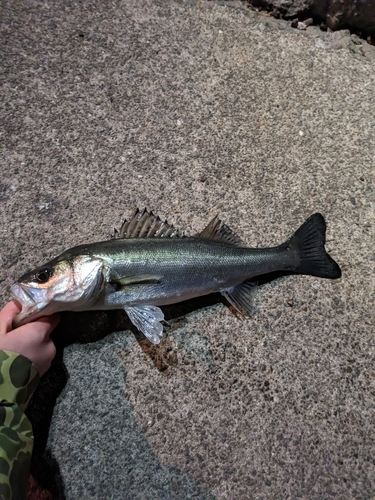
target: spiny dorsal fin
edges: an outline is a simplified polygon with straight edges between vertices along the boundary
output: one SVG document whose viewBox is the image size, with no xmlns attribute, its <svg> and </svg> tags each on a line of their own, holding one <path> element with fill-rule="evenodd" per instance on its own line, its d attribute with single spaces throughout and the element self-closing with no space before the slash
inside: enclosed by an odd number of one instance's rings
<svg viewBox="0 0 375 500">
<path fill-rule="evenodd" d="M 166 221 L 162 221 L 159 217 L 155 216 L 152 211 L 148 212 L 145 208 L 142 212 L 137 208 L 132 218 L 128 221 L 125 219 L 119 231 L 115 229 L 114 232 L 113 238 L 117 239 L 121 238 L 148 238 L 157 237 L 161 238 L 172 237 L 179 237 L 183 236 L 179 229 L 175 228 Z"/>
<path fill-rule="evenodd" d="M 208 239 L 222 241 L 238 246 L 242 246 L 244 244 L 239 237 L 225 224 L 218 218 L 218 215 L 216 215 L 203 230 L 202 232 L 198 234 L 198 237 Z"/>
</svg>

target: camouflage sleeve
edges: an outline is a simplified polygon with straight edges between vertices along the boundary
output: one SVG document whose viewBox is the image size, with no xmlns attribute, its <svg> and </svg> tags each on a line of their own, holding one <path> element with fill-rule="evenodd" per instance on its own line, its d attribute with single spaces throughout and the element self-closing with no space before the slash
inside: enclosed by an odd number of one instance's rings
<svg viewBox="0 0 375 500">
<path fill-rule="evenodd" d="M 31 424 L 27 417 L 23 413 L 40 379 L 39 373 L 35 365 L 27 358 L 19 354 L 9 351 L 0 351 L 0 500 L 16 500 L 26 498 L 29 467 L 33 445 L 33 434 Z"/>
</svg>

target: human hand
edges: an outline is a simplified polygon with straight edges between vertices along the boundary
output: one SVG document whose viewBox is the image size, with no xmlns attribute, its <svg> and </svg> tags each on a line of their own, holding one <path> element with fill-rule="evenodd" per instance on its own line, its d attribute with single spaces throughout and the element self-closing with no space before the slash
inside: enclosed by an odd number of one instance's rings
<svg viewBox="0 0 375 500">
<path fill-rule="evenodd" d="M 41 376 L 48 370 L 56 353 L 56 348 L 49 336 L 52 331 L 57 325 L 60 318 L 58 314 L 42 317 L 33 322 L 24 325 L 13 330 L 12 325 L 13 320 L 17 316 L 21 309 L 20 304 L 13 300 L 5 305 L 0 312 L 0 350 L 9 350 L 21 354 L 35 363 Z"/>
</svg>

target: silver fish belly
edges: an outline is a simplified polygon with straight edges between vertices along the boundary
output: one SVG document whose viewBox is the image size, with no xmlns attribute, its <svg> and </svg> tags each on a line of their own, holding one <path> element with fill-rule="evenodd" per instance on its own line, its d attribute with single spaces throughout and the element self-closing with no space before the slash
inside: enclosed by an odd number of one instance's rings
<svg viewBox="0 0 375 500">
<path fill-rule="evenodd" d="M 259 249 L 244 248 L 237 236 L 215 217 L 202 232 L 194 237 L 183 237 L 177 229 L 145 210 L 137 211 L 130 221 L 125 221 L 120 231 L 115 231 L 115 239 L 76 247 L 65 252 L 52 261 L 20 278 L 11 290 L 23 308 L 15 323 L 22 324 L 42 315 L 64 310 L 93 310 L 124 309 L 133 323 L 152 343 L 159 343 L 163 332 L 162 320 L 164 316 L 159 306 L 174 303 L 215 292 L 221 292 L 234 307 L 243 313 L 250 311 L 250 295 L 254 277 L 275 271 L 285 271 L 337 279 L 341 274 L 339 266 L 325 251 L 325 220 L 319 213 L 311 216 L 288 241 L 278 247 Z"/>
</svg>

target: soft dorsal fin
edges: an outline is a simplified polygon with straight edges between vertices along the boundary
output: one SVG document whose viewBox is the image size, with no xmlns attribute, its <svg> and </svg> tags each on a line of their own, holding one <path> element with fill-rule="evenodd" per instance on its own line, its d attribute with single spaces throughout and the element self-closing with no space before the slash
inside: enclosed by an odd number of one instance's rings
<svg viewBox="0 0 375 500">
<path fill-rule="evenodd" d="M 219 219 L 217 215 L 216 215 L 203 230 L 203 231 L 196 236 L 201 238 L 222 241 L 238 246 L 243 246 L 243 243 L 239 237 L 225 224 Z"/>
<path fill-rule="evenodd" d="M 175 228 L 166 221 L 162 221 L 159 217 L 154 215 L 152 211 L 148 212 L 145 208 L 142 212 L 137 208 L 133 216 L 129 221 L 125 219 L 119 231 L 115 229 L 113 237 L 116 239 L 123 238 L 148 238 L 157 237 L 161 238 L 172 237 L 179 237 L 183 236 L 179 229 Z"/>
</svg>

